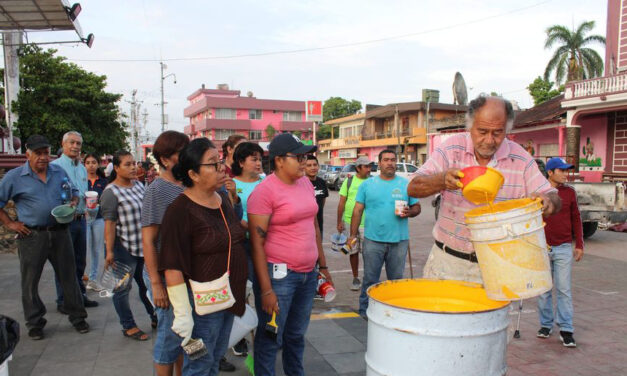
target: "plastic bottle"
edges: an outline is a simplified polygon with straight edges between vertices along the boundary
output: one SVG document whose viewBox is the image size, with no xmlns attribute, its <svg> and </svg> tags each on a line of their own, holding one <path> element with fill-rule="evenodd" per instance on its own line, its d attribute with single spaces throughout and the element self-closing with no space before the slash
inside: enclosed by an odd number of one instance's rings
<svg viewBox="0 0 627 376">
<path fill-rule="evenodd" d="M 67 177 L 63 177 L 63 182 L 61 188 L 61 197 L 64 204 L 66 204 L 70 202 L 72 198 L 72 194 L 71 185 Z"/>
</svg>

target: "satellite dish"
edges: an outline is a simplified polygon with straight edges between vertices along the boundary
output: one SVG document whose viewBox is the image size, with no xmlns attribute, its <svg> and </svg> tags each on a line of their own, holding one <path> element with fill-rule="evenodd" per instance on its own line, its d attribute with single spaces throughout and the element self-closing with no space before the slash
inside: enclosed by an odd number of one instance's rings
<svg viewBox="0 0 627 376">
<path fill-rule="evenodd" d="M 468 96 L 467 89 L 464 78 L 460 72 L 456 72 L 454 79 L 453 87 L 453 91 L 454 103 L 460 105 L 468 105 Z"/>
</svg>

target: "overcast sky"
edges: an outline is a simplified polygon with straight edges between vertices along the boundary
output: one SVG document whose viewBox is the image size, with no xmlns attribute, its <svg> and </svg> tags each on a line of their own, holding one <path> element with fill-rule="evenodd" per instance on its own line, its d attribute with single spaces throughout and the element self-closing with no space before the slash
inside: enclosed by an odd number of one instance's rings
<svg viewBox="0 0 627 376">
<path fill-rule="evenodd" d="M 596 21 L 595 34 L 605 35 L 607 2 L 603 0 L 537 0 L 529 1 L 491 0 L 399 1 L 347 0 L 181 1 L 135 0 L 115 1 L 80 0 L 83 10 L 78 19 L 85 34 L 93 32 L 96 41 L 91 49 L 83 45 L 57 45 L 59 52 L 87 70 L 108 76 L 108 91 L 124 94 L 124 99 L 129 100 L 133 89 L 138 89 L 138 98 L 149 112 L 148 129 L 153 136 L 159 133 L 160 74 L 159 59 L 207 58 L 205 59 L 167 61 L 167 72 L 176 74 L 177 84 L 169 77 L 165 82 L 166 111 L 170 119 L 169 129 L 181 130 L 189 122 L 183 115 L 187 96 L 204 84 L 210 89 L 223 82 L 242 92 L 252 91 L 256 97 L 270 99 L 321 100 L 336 96 L 377 104 L 420 100 L 422 88 L 440 89 L 440 102 L 452 103 L 451 88 L 455 72 L 460 71 L 464 75 L 471 98 L 482 92 L 495 91 L 518 102 L 523 108 L 533 105 L 525 87 L 543 72 L 551 52 L 543 49 L 547 26 L 558 24 L 571 27 L 585 20 Z M 67 32 L 33 33 L 28 34 L 29 41 L 69 40 L 75 36 Z M 223 58 L 229 56 L 300 50 L 339 45 L 343 46 L 304 52 L 230 58 Z M 129 112 L 129 104 L 122 101 L 121 108 Z M 605 48 L 595 46 L 603 58 Z M 116 62 L 121 59 L 154 60 Z"/>
</svg>

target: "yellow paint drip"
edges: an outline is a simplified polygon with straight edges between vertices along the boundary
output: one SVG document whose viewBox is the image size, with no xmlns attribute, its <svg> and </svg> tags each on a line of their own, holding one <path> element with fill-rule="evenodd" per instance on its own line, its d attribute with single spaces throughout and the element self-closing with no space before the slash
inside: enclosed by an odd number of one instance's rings
<svg viewBox="0 0 627 376">
<path fill-rule="evenodd" d="M 407 280 L 387 281 L 371 288 L 368 292 L 370 297 L 380 302 L 402 308 L 430 312 L 455 313 L 486 311 L 501 308 L 509 303 L 496 301 L 488 298 L 484 289 L 478 284 L 459 281 L 444 280 L 440 281 L 421 279 Z"/>
<path fill-rule="evenodd" d="M 491 204 L 470 210 L 465 214 L 466 218 L 475 217 L 488 214 L 499 213 L 509 211 L 515 209 L 524 208 L 527 210 L 532 211 L 536 210 L 541 207 L 540 200 L 533 200 L 528 198 L 519 199 L 511 200 L 506 201 L 495 204 Z"/>
<path fill-rule="evenodd" d="M 543 252 L 544 250 L 538 246 L 534 246 L 533 242 L 537 240 L 535 236 L 525 236 L 524 240 L 518 239 L 496 243 L 489 243 L 487 245 L 492 252 L 517 267 L 533 270 L 542 271 L 547 270 L 542 255 L 538 255 L 539 252 Z"/>
</svg>

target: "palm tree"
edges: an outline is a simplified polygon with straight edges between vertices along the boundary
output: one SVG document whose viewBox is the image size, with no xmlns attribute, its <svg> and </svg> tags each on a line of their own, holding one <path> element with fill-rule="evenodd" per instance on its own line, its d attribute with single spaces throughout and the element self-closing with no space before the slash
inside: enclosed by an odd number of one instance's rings
<svg viewBox="0 0 627 376">
<path fill-rule="evenodd" d="M 547 36 L 545 43 L 545 49 L 549 49 L 558 43 L 559 45 L 546 67 L 544 75 L 544 79 L 548 81 L 552 72 L 555 71 L 555 79 L 556 85 L 561 84 L 566 75 L 566 82 L 596 77 L 600 76 L 603 72 L 604 64 L 602 59 L 598 53 L 593 49 L 584 47 L 594 42 L 605 44 L 605 37 L 598 35 L 590 35 L 586 36 L 595 26 L 595 21 L 587 21 L 580 24 L 576 30 L 571 31 L 567 27 L 560 25 L 553 25 L 546 30 Z"/>
</svg>

